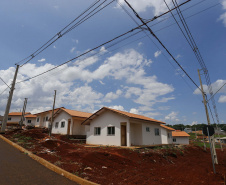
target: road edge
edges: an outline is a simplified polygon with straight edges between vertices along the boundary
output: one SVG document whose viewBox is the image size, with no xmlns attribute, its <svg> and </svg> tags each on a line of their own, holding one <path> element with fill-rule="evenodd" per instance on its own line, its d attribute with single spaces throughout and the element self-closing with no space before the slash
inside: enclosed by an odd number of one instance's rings
<svg viewBox="0 0 226 185">
<path fill-rule="evenodd" d="M 71 174 L 73 173 L 68 172 L 65 170 L 56 166 L 53 164 L 40 157 L 39 157 L 31 152 L 27 150 L 15 143 L 5 137 L 1 135 L 0 134 L 0 138 L 15 148 L 19 150 L 24 153 L 28 154 L 27 155 L 41 164 L 52 171 L 73 181 L 82 185 L 98 185 L 98 184 L 84 179 L 75 175 Z"/>
</svg>

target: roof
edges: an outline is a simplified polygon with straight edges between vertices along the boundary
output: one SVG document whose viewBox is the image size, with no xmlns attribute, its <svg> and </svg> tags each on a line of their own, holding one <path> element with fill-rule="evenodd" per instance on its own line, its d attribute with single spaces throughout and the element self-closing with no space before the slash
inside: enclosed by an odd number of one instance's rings
<svg viewBox="0 0 226 185">
<path fill-rule="evenodd" d="M 28 118 L 36 118 L 37 116 L 38 115 L 30 114 L 23 117 Z"/>
<path fill-rule="evenodd" d="M 127 112 L 114 109 L 106 107 L 104 107 L 102 108 L 95 113 L 93 114 L 83 122 L 81 123 L 84 124 L 88 124 L 91 120 L 95 119 L 96 115 L 98 115 L 98 113 L 100 114 L 105 111 L 108 110 L 112 111 L 119 114 L 130 118 L 142 120 L 149 121 L 162 124 L 166 124 L 164 122 L 157 120 L 141 115 L 131 113 Z"/>
<path fill-rule="evenodd" d="M 70 116 L 75 117 L 80 117 L 87 118 L 91 116 L 93 114 L 91 113 L 84 112 L 73 110 L 62 108 L 60 109 L 62 110 L 69 114 Z"/>
<path fill-rule="evenodd" d="M 188 137 L 191 136 L 184 131 L 173 131 L 172 134 L 173 137 Z"/>
<path fill-rule="evenodd" d="M 10 116 L 22 116 L 22 112 L 11 112 L 7 115 Z M 30 114 L 32 113 L 29 112 L 25 112 L 25 115 Z"/>
<path fill-rule="evenodd" d="M 45 113 L 52 112 L 52 108 L 51 110 L 44 111 L 39 113 L 34 114 L 37 115 Z M 54 113 L 55 113 L 60 109 L 65 107 L 62 107 L 54 109 Z"/>
<path fill-rule="evenodd" d="M 161 124 L 160 126 L 163 128 L 164 128 L 171 131 L 175 131 L 176 130 L 172 128 Z"/>
</svg>

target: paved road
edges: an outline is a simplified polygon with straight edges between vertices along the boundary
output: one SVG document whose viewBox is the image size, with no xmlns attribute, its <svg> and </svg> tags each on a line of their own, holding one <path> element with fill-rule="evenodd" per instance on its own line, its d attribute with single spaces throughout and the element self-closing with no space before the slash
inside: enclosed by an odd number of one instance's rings
<svg viewBox="0 0 226 185">
<path fill-rule="evenodd" d="M 10 145 L 1 139 L 0 140 L 0 185 L 76 185 L 78 184 L 48 169 L 32 159 L 26 155 Z"/>
</svg>

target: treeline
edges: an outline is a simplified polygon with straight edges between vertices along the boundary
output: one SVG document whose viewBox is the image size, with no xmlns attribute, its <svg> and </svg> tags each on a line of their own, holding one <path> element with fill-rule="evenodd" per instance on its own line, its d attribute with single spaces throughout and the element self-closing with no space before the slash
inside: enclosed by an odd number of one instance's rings
<svg viewBox="0 0 226 185">
<path fill-rule="evenodd" d="M 188 125 L 181 124 L 171 125 L 165 125 L 175 129 L 176 130 L 184 130 L 186 128 L 191 128 L 192 130 L 193 131 L 198 130 L 202 130 L 202 128 L 207 124 L 201 123 L 203 124 Z M 220 124 L 218 125 L 214 123 L 215 124 L 211 124 L 211 127 L 212 125 L 215 129 L 216 127 L 217 125 L 219 129 L 226 131 L 226 124 Z"/>
</svg>

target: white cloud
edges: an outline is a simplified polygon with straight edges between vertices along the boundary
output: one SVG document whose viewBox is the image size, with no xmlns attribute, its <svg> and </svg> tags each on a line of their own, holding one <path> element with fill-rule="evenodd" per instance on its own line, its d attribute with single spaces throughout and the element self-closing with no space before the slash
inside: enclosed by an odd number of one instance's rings
<svg viewBox="0 0 226 185">
<path fill-rule="evenodd" d="M 45 62 L 46 60 L 47 59 L 43 58 L 39 60 L 37 61 L 39 62 Z"/>
<path fill-rule="evenodd" d="M 128 0 L 128 1 L 131 5 L 138 13 L 141 12 L 145 12 L 148 8 L 152 8 L 153 12 L 154 15 L 158 15 L 168 10 L 168 9 L 165 4 L 164 1 L 160 0 L 138 0 L 140 1 L 136 0 Z M 166 0 L 167 3 L 170 7 L 172 4 L 171 0 Z M 118 0 L 121 4 L 126 5 L 125 1 L 123 0 Z M 118 8 L 121 6 L 117 6 Z"/>
<path fill-rule="evenodd" d="M 143 45 L 142 41 L 141 43 L 140 41 L 138 44 L 139 47 Z"/>
<path fill-rule="evenodd" d="M 197 121 L 193 121 L 191 124 L 191 126 L 196 125 L 199 123 Z"/>
<path fill-rule="evenodd" d="M 107 102 L 111 102 L 112 103 L 119 98 L 130 98 L 139 108 L 136 110 L 140 112 L 144 111 L 145 114 L 156 115 L 160 113 L 153 113 L 152 106 L 157 103 L 164 103 L 174 98 L 173 96 L 168 94 L 174 91 L 174 88 L 170 85 L 159 82 L 156 76 L 147 76 L 145 69 L 150 66 L 151 61 L 141 54 L 134 50 L 130 49 L 123 52 L 116 53 L 103 61 L 102 62 L 98 56 L 94 56 L 87 58 L 78 60 L 72 63 L 66 64 L 46 74 L 32 80 L 17 84 L 11 110 L 21 108 L 23 105 L 22 101 L 25 97 L 28 98 L 28 109 L 35 112 L 39 110 L 43 110 L 51 106 L 53 101 L 53 96 L 54 90 L 57 90 L 57 95 L 56 106 L 69 106 L 75 109 L 92 112 Z M 32 77 L 50 69 L 55 67 L 55 65 L 47 63 L 41 66 L 35 65 L 37 64 L 28 63 L 19 70 L 17 82 L 24 80 L 29 77 Z M 16 69 L 12 67 L 6 70 L 0 70 L 2 78 L 7 84 L 11 83 Z M 103 84 L 117 84 L 117 89 L 109 91 L 102 90 L 101 88 Z M 8 93 L 8 90 L 3 93 L 3 97 L 0 102 L 4 107 Z M 6 87 L 4 83 L 0 82 L 0 91 L 3 91 Z M 4 110 L 0 107 L 0 111 Z M 92 65 L 97 63 L 99 65 Z"/>
<path fill-rule="evenodd" d="M 135 114 L 141 114 L 138 109 L 134 108 L 131 108 L 129 112 Z"/>
<path fill-rule="evenodd" d="M 108 107 L 110 108 L 118 110 L 125 111 L 123 106 L 119 105 L 116 105 Z"/>
<path fill-rule="evenodd" d="M 160 55 L 161 55 L 162 52 L 160 51 L 156 51 L 154 54 L 155 58 L 156 58 Z"/>
<path fill-rule="evenodd" d="M 221 95 L 218 101 L 220 103 L 226 103 L 226 95 Z"/>
<path fill-rule="evenodd" d="M 176 122 L 180 121 L 178 117 L 178 112 L 173 112 L 175 111 L 172 112 L 166 116 L 165 115 L 165 120 L 170 120 L 171 121 Z"/>
<path fill-rule="evenodd" d="M 218 17 L 218 21 L 222 21 L 225 27 L 226 27 L 226 12 L 222 14 L 221 14 L 219 18 Z M 226 0 L 222 0 L 222 2 L 221 2 L 223 10 L 226 10 Z"/>
<path fill-rule="evenodd" d="M 74 46 L 70 51 L 72 54 L 74 52 L 76 48 Z"/>
</svg>

